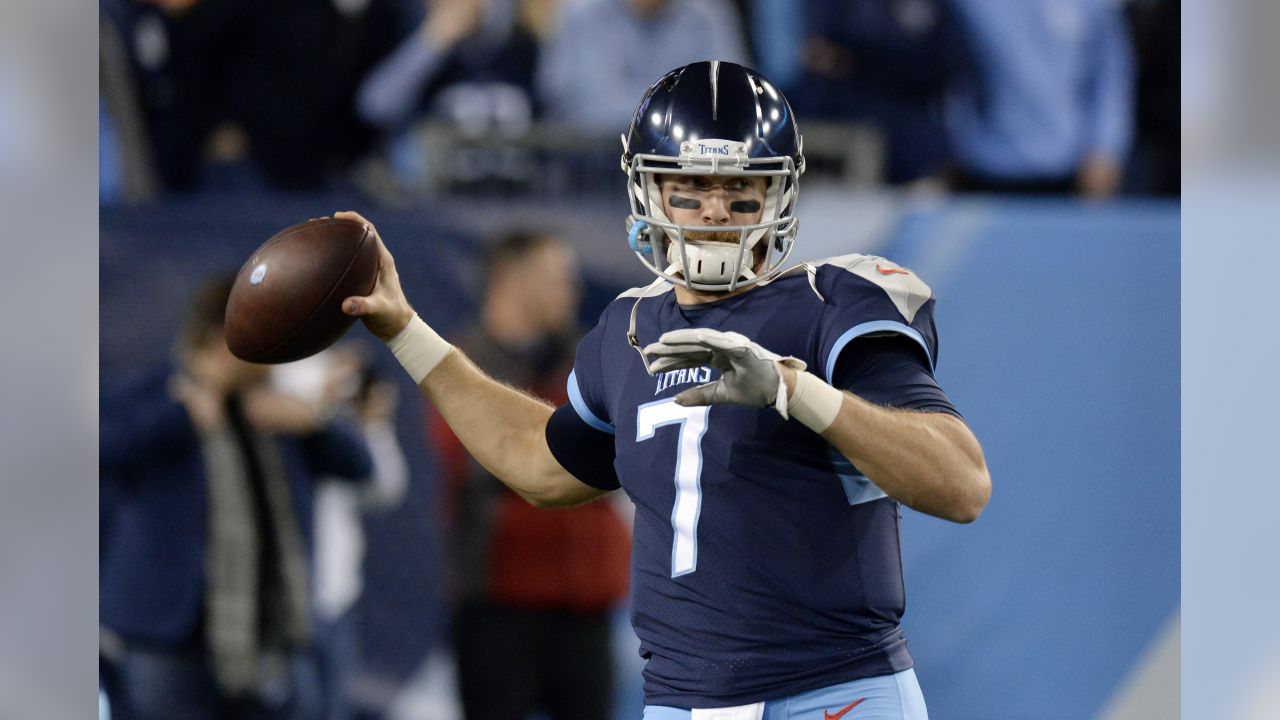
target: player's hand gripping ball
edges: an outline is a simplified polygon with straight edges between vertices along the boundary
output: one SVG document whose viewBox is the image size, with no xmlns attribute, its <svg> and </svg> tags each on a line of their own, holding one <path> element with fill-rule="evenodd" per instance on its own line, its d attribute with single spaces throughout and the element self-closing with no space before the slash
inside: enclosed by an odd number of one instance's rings
<svg viewBox="0 0 1280 720">
<path fill-rule="evenodd" d="M 352 218 L 325 218 L 311 220 L 280 231 L 255 251 L 238 272 L 227 306 L 225 320 L 226 344 L 233 354 L 244 360 L 257 363 L 284 363 L 308 357 L 335 343 L 357 319 L 342 312 L 344 298 L 371 294 L 377 281 L 380 257 L 377 239 L 367 224 Z"/>
</svg>

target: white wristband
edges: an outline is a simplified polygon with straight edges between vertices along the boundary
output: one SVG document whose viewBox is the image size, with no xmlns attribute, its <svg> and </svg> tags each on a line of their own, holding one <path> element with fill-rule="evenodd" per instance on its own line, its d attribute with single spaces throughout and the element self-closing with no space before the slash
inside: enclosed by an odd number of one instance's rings
<svg viewBox="0 0 1280 720">
<path fill-rule="evenodd" d="M 795 387 L 787 404 L 790 415 L 803 424 L 818 433 L 825 431 L 835 420 L 842 405 L 844 397 L 843 393 L 811 373 L 800 371 L 796 373 Z"/>
<path fill-rule="evenodd" d="M 417 385 L 447 356 L 454 347 L 440 336 L 415 313 L 413 317 L 404 329 L 386 343 L 389 348 Z"/>
</svg>

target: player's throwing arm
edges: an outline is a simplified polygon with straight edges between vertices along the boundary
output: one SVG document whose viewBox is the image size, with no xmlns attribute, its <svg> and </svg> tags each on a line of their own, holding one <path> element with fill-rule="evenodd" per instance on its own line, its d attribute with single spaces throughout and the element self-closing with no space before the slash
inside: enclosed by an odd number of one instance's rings
<svg viewBox="0 0 1280 720">
<path fill-rule="evenodd" d="M 603 492 L 578 481 L 560 466 L 546 445 L 545 428 L 553 409 L 543 402 L 496 381 L 479 370 L 470 360 L 431 329 L 413 310 L 403 292 L 393 258 L 380 237 L 376 237 L 382 258 L 375 288 L 368 296 L 347 298 L 341 307 L 345 313 L 360 318 L 372 333 L 385 342 L 466 448 L 484 467 L 534 505 L 551 507 L 576 504 L 595 498 Z M 339 212 L 334 215 L 364 222 L 378 236 L 371 223 L 355 212 Z"/>
</svg>

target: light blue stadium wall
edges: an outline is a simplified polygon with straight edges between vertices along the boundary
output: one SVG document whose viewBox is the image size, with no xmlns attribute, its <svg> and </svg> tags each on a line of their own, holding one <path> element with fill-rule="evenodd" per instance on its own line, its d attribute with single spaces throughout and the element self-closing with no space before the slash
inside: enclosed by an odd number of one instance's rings
<svg viewBox="0 0 1280 720">
<path fill-rule="evenodd" d="M 1131 204 L 1082 211 L 1064 202 L 967 201 L 907 216 L 883 253 L 920 272 L 935 290 L 941 345 L 938 377 L 983 443 L 994 484 L 993 498 L 980 521 L 958 527 L 908 511 L 902 531 L 909 604 L 905 624 L 934 720 L 969 718 L 1081 718 L 1095 715 L 1177 610 L 1179 590 L 1179 218 L 1176 205 Z"/>
</svg>

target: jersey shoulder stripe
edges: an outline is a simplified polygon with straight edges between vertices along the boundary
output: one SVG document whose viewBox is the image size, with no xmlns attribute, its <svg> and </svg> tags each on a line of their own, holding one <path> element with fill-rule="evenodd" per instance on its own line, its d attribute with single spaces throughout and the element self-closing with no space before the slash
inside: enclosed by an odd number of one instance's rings
<svg viewBox="0 0 1280 720">
<path fill-rule="evenodd" d="M 583 396 L 577 380 L 576 370 L 570 372 L 567 382 L 567 393 L 569 397 L 570 403 L 581 419 L 589 426 L 597 430 L 610 434 L 615 434 L 616 430 L 613 425 L 601 419 L 591 410 Z"/>
<path fill-rule="evenodd" d="M 884 334 L 900 334 L 914 341 L 922 348 L 932 370 L 935 366 L 936 360 L 928 342 L 920 332 L 912 326 L 890 320 L 877 320 L 859 324 L 845 331 L 835 342 L 826 359 L 823 369 L 823 377 L 830 383 L 834 382 L 835 368 L 840 354 L 849 343 L 861 337 L 869 337 Z"/>
</svg>

